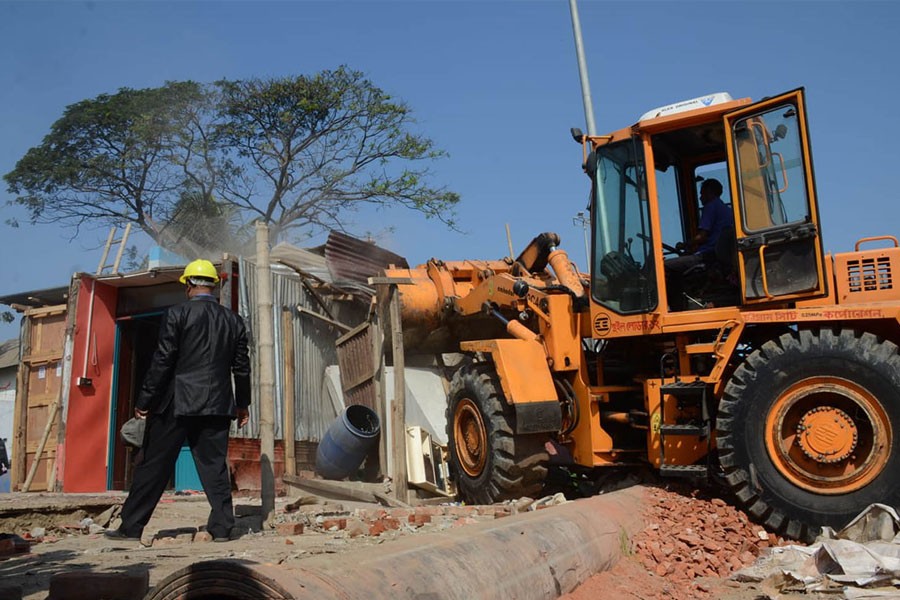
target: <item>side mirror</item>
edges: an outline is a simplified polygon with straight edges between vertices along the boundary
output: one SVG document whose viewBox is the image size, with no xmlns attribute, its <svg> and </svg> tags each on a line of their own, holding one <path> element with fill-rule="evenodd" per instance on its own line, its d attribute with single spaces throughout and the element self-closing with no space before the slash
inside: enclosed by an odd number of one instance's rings
<svg viewBox="0 0 900 600">
<path fill-rule="evenodd" d="M 582 144 L 584 140 L 584 135 L 580 128 L 571 128 L 570 133 L 575 142 Z"/>
</svg>

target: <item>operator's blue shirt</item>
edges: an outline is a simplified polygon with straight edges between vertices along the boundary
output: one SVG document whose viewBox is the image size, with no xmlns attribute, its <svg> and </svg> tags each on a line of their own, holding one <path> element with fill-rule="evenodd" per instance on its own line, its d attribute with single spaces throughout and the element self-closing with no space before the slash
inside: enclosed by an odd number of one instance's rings
<svg viewBox="0 0 900 600">
<path fill-rule="evenodd" d="M 733 227 L 734 223 L 733 218 L 733 211 L 718 197 L 710 201 L 702 208 L 699 229 L 706 230 L 709 234 L 705 242 L 697 249 L 696 254 L 707 254 L 714 253 L 717 242 L 724 228 L 729 227 Z"/>
</svg>

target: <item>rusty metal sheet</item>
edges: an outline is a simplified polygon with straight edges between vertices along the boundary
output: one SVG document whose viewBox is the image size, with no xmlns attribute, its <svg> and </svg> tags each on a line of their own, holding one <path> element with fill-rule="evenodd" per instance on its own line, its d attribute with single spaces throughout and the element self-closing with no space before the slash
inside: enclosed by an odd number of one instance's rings
<svg viewBox="0 0 900 600">
<path fill-rule="evenodd" d="M 352 282 L 362 285 L 367 285 L 368 278 L 376 275 L 391 264 L 399 268 L 408 268 L 408 264 L 405 258 L 369 242 L 363 241 L 332 230 L 325 245 L 325 258 L 336 283 L 345 281 Z"/>
</svg>

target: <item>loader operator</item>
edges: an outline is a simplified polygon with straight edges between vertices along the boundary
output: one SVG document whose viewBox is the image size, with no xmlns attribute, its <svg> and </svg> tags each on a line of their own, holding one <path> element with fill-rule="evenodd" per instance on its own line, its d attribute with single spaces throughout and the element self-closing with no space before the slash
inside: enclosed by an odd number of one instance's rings
<svg viewBox="0 0 900 600">
<path fill-rule="evenodd" d="M 665 266 L 669 303 L 672 310 L 681 310 L 685 309 L 685 274 L 690 270 L 700 265 L 712 266 L 716 263 L 716 247 L 724 231 L 733 232 L 734 228 L 733 212 L 721 199 L 723 185 L 714 178 L 704 179 L 700 189 L 701 215 L 697 233 L 689 242 L 687 246 L 681 242 L 675 247 L 684 254 L 664 261 Z"/>
</svg>

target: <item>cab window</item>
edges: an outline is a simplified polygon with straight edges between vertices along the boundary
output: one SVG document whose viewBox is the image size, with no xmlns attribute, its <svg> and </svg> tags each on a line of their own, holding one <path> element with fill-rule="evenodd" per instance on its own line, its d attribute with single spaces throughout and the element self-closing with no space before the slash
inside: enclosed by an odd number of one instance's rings
<svg viewBox="0 0 900 600">
<path fill-rule="evenodd" d="M 752 232 L 810 221 L 809 201 L 806 190 L 806 177 L 799 128 L 797 123 L 798 112 L 794 106 L 788 103 L 765 112 L 737 120 L 733 126 L 738 182 L 742 199 L 742 223 L 745 231 Z"/>
</svg>

